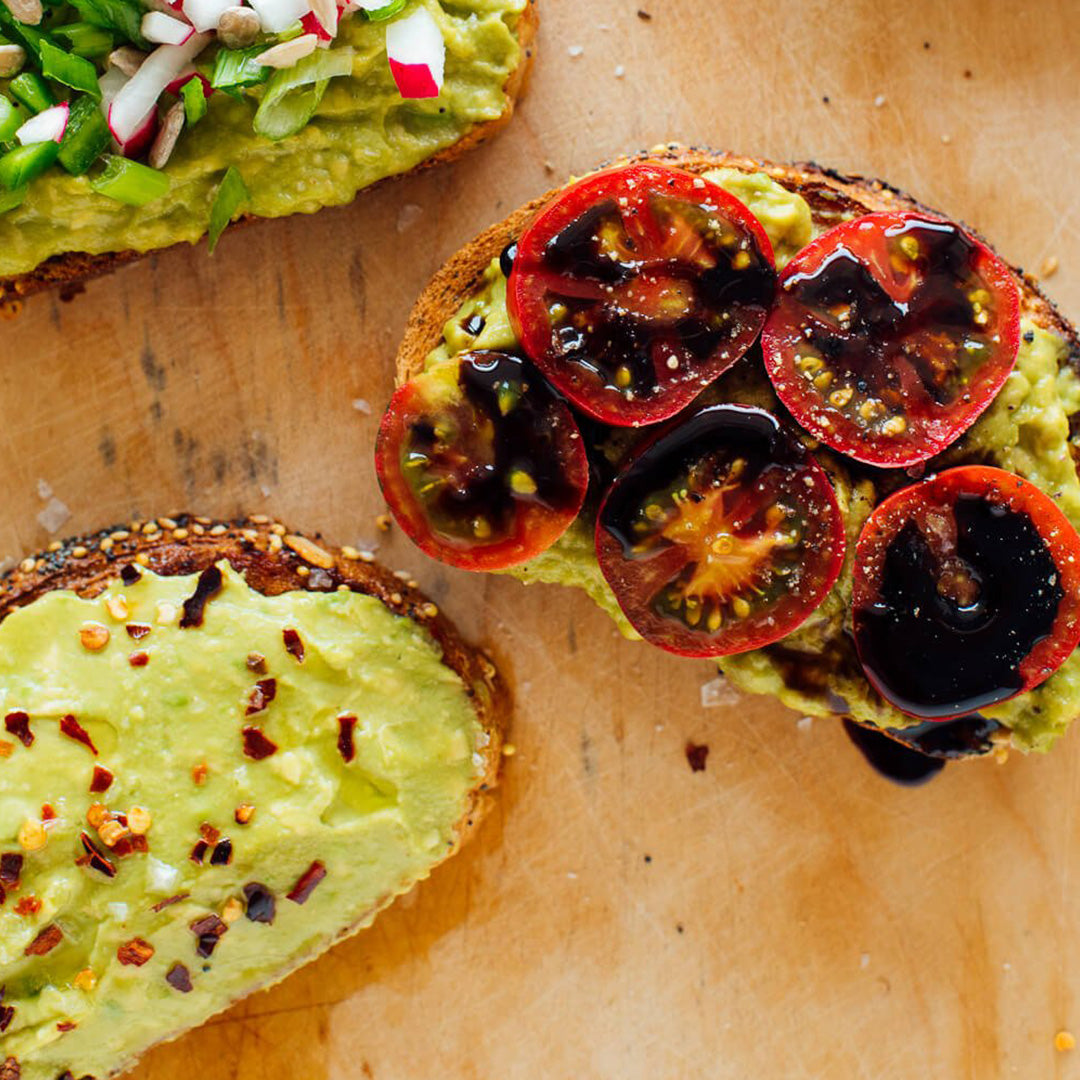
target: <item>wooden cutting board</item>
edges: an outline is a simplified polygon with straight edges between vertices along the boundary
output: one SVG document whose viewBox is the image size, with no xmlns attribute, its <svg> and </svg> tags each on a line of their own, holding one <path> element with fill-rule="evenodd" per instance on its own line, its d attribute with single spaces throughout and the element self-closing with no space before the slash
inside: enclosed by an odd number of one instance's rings
<svg viewBox="0 0 1080 1080">
<path fill-rule="evenodd" d="M 1073 735 L 1050 757 L 953 767 L 919 791 L 894 787 L 870 771 L 835 723 L 807 723 L 769 701 L 729 698 L 701 707 L 711 667 L 623 641 L 582 595 L 450 571 L 427 561 L 398 536 L 378 534 L 371 449 L 378 413 L 391 392 L 393 352 L 414 297 L 440 262 L 477 231 L 553 181 L 613 154 L 673 137 L 781 159 L 806 157 L 884 177 L 989 234 L 1007 257 L 1034 269 L 1054 255 L 1062 262 L 1047 288 L 1073 317 L 1080 316 L 1079 8 L 1074 0 L 1020 4 L 782 0 L 544 0 L 541 48 L 529 99 L 507 134 L 454 168 L 386 187 L 351 207 L 227 236 L 212 260 L 203 249 L 173 251 L 97 283 L 71 303 L 40 297 L 0 330 L 0 474 L 5 478 L 0 557 L 22 554 L 59 534 L 185 507 L 215 515 L 263 511 L 342 543 L 375 544 L 390 564 L 413 570 L 437 600 L 499 658 L 517 694 L 515 745 L 498 808 L 470 847 L 362 934 L 288 981 L 146 1059 L 137 1080 L 230 1080 L 604 1078 L 874 1078 L 1080 1078 L 1080 1052 L 1056 1053 L 1054 1032 L 1080 1023 L 1080 744 Z M 710 746 L 706 771 L 692 773 L 683 752 L 688 739 Z"/>
</svg>

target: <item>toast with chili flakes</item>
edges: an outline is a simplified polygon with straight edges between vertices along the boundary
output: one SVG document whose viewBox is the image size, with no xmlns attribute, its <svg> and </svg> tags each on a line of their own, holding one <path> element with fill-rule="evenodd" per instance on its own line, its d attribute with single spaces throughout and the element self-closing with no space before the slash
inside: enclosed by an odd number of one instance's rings
<svg viewBox="0 0 1080 1080">
<path fill-rule="evenodd" d="M 229 523 L 183 516 L 123 526 L 65 542 L 24 560 L 0 580 L 0 639 L 8 629 L 7 662 L 0 658 L 0 769 L 6 800 L 0 817 L 0 1030 L 5 1031 L 0 1075 L 9 1080 L 112 1076 L 157 1042 L 172 1040 L 247 994 L 274 983 L 354 931 L 459 849 L 485 815 L 498 774 L 508 697 L 490 660 L 466 644 L 434 604 L 363 552 L 328 547 L 261 518 Z M 122 1018 L 132 1030 L 118 1037 L 116 1003 L 130 994 L 155 1007 Z M 47 767 L 35 774 L 35 752 Z"/>
</svg>

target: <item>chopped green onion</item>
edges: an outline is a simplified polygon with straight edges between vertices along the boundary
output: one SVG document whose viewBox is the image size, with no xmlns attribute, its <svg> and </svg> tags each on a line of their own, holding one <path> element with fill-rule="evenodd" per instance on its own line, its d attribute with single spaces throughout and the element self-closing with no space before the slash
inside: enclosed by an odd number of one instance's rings
<svg viewBox="0 0 1080 1080">
<path fill-rule="evenodd" d="M 234 166 L 229 166 L 215 196 L 211 209 L 208 239 L 209 252 L 213 252 L 222 233 L 240 208 L 247 205 L 250 198 L 250 194 L 239 172 Z"/>
<path fill-rule="evenodd" d="M 47 78 L 89 95 L 97 100 L 101 99 L 101 91 L 95 66 L 87 59 L 73 55 L 47 41 L 42 41 L 40 54 L 43 75 Z"/>
<path fill-rule="evenodd" d="M 207 98 L 201 78 L 194 76 L 181 86 L 181 95 L 185 112 L 185 120 L 188 127 L 192 127 L 207 114 L 208 106 Z"/>
<path fill-rule="evenodd" d="M 273 69 L 254 63 L 254 57 L 265 51 L 265 45 L 257 45 L 244 49 L 221 49 L 217 54 L 211 79 L 211 86 L 220 89 L 256 85 L 269 79 Z"/>
<path fill-rule="evenodd" d="M 27 50 L 37 56 L 40 51 L 40 43 L 45 40 L 50 40 L 49 35 L 35 27 L 21 23 L 13 17 L 5 4 L 0 3 L 0 26 L 5 27 L 6 35 L 14 39 L 25 46 Z"/>
<path fill-rule="evenodd" d="M 10 142 L 21 125 L 25 122 L 26 118 L 18 106 L 2 95 L 0 95 L 0 144 Z"/>
<path fill-rule="evenodd" d="M 97 102 L 89 96 L 83 95 L 75 99 L 71 105 L 67 127 L 60 145 L 59 162 L 71 175 L 81 175 L 87 172 L 91 165 L 108 147 L 111 137 L 106 120 Z"/>
<path fill-rule="evenodd" d="M 71 53 L 77 56 L 92 58 L 103 56 L 111 52 L 115 44 L 115 39 L 112 33 L 107 29 L 84 22 L 75 22 L 52 29 L 53 36 L 66 43 Z"/>
<path fill-rule="evenodd" d="M 27 192 L 27 188 L 25 185 L 10 191 L 0 190 L 0 215 L 1 215 L 20 206 L 24 200 Z"/>
<path fill-rule="evenodd" d="M 277 140 L 296 133 L 308 123 L 320 103 L 330 78 L 351 74 L 354 54 L 352 47 L 330 50 L 320 50 L 302 59 L 292 67 L 276 71 L 267 84 L 266 92 L 254 118 L 253 125 L 256 132 L 270 139 Z"/>
<path fill-rule="evenodd" d="M 106 167 L 98 177 L 91 179 L 91 187 L 97 192 L 120 202 L 134 206 L 142 206 L 165 195 L 170 188 L 170 181 L 166 173 L 118 156 L 109 155 L 105 157 Z"/>
<path fill-rule="evenodd" d="M 56 162 L 59 151 L 58 143 L 50 141 L 17 147 L 0 158 L 0 187 L 12 191 L 24 186 L 44 172 Z"/>
<path fill-rule="evenodd" d="M 143 49 L 149 48 L 150 44 L 143 36 L 141 30 L 141 20 L 145 10 L 141 5 L 120 0 L 70 0 L 71 4 L 78 12 L 84 21 L 98 27 L 116 31 L 129 41 Z"/>
<path fill-rule="evenodd" d="M 36 114 L 56 104 L 56 99 L 47 85 L 41 77 L 33 72 L 24 72 L 11 81 L 8 88 L 17 101 L 27 108 L 32 114 Z"/>
<path fill-rule="evenodd" d="M 385 6 L 372 9 L 361 9 L 362 15 L 367 19 L 371 21 L 382 21 L 390 18 L 397 14 L 405 8 L 407 0 L 390 0 Z"/>
</svg>

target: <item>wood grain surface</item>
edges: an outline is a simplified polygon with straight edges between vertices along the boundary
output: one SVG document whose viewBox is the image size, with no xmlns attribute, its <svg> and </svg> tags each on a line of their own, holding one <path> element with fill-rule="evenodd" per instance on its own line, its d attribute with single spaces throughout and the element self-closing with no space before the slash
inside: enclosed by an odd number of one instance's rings
<svg viewBox="0 0 1080 1080">
<path fill-rule="evenodd" d="M 1053 255 L 1061 266 L 1046 288 L 1074 318 L 1080 316 L 1080 141 L 1080 6 L 1073 0 L 878 3 L 874 0 L 544 0 L 540 52 L 530 94 L 510 130 L 454 168 L 386 187 L 350 207 L 226 236 L 212 260 L 203 248 L 172 251 L 93 284 L 70 304 L 45 295 L 0 328 L 0 474 L 4 479 L 0 556 L 17 556 L 63 533 L 184 507 L 214 515 L 262 511 L 344 543 L 379 544 L 383 558 L 414 573 L 474 639 L 490 645 L 516 688 L 516 756 L 509 761 L 499 808 L 470 847 L 362 934 L 278 987 L 146 1059 L 137 1080 L 296 1078 L 304 1080 L 799 1078 L 1080 1078 L 1080 1054 L 1054 1051 L 1054 1032 L 1080 1024 L 1080 742 L 1070 736 L 1052 756 L 952 767 L 925 789 L 898 789 L 872 774 L 835 724 L 805 721 L 764 699 L 701 705 L 711 668 L 624 641 L 582 595 L 445 570 L 373 525 L 380 506 L 370 457 L 377 416 L 391 389 L 394 347 L 416 293 L 444 258 L 484 226 L 559 177 L 616 153 L 672 138 L 880 175 L 986 232 L 1007 258 L 1036 269 Z M 687 738 L 710 746 L 706 771 L 692 773 L 683 754 Z"/>
</svg>

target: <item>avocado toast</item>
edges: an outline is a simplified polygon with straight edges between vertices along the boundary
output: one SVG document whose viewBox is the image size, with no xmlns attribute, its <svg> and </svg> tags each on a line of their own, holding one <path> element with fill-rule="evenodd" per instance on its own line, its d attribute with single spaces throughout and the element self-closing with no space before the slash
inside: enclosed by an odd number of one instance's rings
<svg viewBox="0 0 1080 1080">
<path fill-rule="evenodd" d="M 1073 460 L 1072 420 L 1080 409 L 1080 350 L 1075 332 L 1028 276 L 1006 267 L 980 241 L 883 182 L 845 176 L 809 164 L 785 166 L 733 155 L 671 145 L 618 163 L 612 170 L 653 165 L 697 177 L 735 197 L 756 219 L 743 227 L 748 236 L 760 226 L 779 274 L 823 234 L 864 215 L 925 217 L 922 227 L 951 230 L 976 259 L 995 263 L 1003 292 L 1013 291 L 1011 323 L 998 337 L 1015 336 L 1015 366 L 980 403 L 985 412 L 942 451 L 915 465 L 898 468 L 864 464 L 813 439 L 802 440 L 834 489 L 834 512 L 844 534 L 832 544 L 833 563 L 815 570 L 824 588 L 787 634 L 717 659 L 722 672 L 740 689 L 773 695 L 808 716 L 843 716 L 942 754 L 980 754 L 1005 743 L 1026 750 L 1047 750 L 1080 712 L 1080 662 L 1071 648 L 1072 622 L 1054 671 L 1039 685 L 1019 679 L 1013 693 L 941 724 L 904 711 L 871 685 L 851 631 L 856 544 L 868 519 L 890 494 L 940 470 L 988 464 L 1045 494 L 1046 513 L 1063 514 L 1069 535 L 1080 522 L 1080 486 Z M 399 383 L 411 387 L 422 373 L 437 373 L 470 355 L 522 355 L 520 339 L 507 310 L 507 277 L 514 271 L 517 244 L 530 226 L 555 208 L 568 189 L 558 189 L 531 202 L 477 238 L 444 266 L 417 302 L 397 358 Z M 637 635 L 596 556 L 598 508 L 615 475 L 630 471 L 627 460 L 647 459 L 651 436 L 631 426 L 611 428 L 578 408 L 575 415 L 591 472 L 589 493 L 556 505 L 565 532 L 526 561 L 499 567 L 528 583 L 547 582 L 581 587 L 611 615 L 629 637 Z M 702 406 L 756 409 L 779 418 L 785 431 L 795 427 L 764 370 L 757 341 L 736 364 L 700 384 L 709 384 L 687 415 Z M 548 242 L 568 262 L 582 259 L 578 235 Z M 383 472 L 392 471 L 393 437 L 384 437 Z M 557 427 L 556 404 L 546 422 Z M 528 498 L 529 478 L 519 488 Z M 406 398 L 395 398 L 399 413 Z"/>
<path fill-rule="evenodd" d="M 136 523 L 58 545 L 25 561 L 0 582 L 0 751 L 7 776 L 0 812 L 0 938 L 6 982 L 0 1012 L 4 1080 L 112 1076 L 156 1042 L 171 1039 L 260 987 L 270 985 L 358 928 L 455 852 L 483 815 L 500 757 L 505 698 L 490 661 L 464 644 L 440 613 L 409 585 L 352 549 L 331 550 L 263 518 L 228 524 L 185 516 Z"/>
<path fill-rule="evenodd" d="M 23 57 L 10 80 L 0 76 L 0 301 L 59 285 L 74 285 L 171 244 L 196 242 L 210 230 L 212 243 L 228 221 L 283 216 L 350 202 L 357 192 L 385 179 L 455 159 L 508 123 L 530 67 L 537 21 L 535 0 L 358 2 L 343 4 L 263 0 L 264 27 L 279 27 L 281 7 L 307 12 L 277 34 L 255 25 L 253 43 L 229 48 L 226 30 L 200 32 L 183 45 L 157 44 L 143 36 L 141 19 L 170 17 L 135 0 L 83 1 L 48 8 L 42 22 L 23 25 L 0 5 L 0 71 L 6 50 L 18 50 Z M 423 64 L 395 64 L 391 35 L 407 26 L 420 27 L 397 46 L 409 60 L 417 37 L 430 54 Z M 44 33 L 47 60 L 82 91 L 42 76 L 41 39 Z M 59 125 L 25 137 L 21 131 L 28 118 L 47 128 L 51 113 Z M 174 73 L 142 122 L 130 120 Z M 203 0 L 188 0 L 194 25 L 203 28 Z M 254 16 L 253 8 L 210 3 L 215 18 L 227 9 Z M 173 25 L 193 32 L 178 1 Z M 125 116 L 115 116 L 123 93 L 134 99 Z M 439 81 L 417 86 L 414 72 L 431 73 Z M 333 32 L 317 22 L 316 8 Z"/>
</svg>

